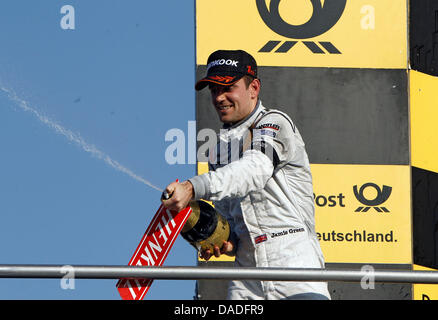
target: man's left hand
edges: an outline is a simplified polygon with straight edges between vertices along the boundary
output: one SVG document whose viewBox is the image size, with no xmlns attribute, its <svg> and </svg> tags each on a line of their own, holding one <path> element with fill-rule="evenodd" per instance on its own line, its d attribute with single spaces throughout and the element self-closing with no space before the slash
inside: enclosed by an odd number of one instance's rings
<svg viewBox="0 0 438 320">
<path fill-rule="evenodd" d="M 219 257 L 223 254 L 229 255 L 233 252 L 234 248 L 234 246 L 233 242 L 229 241 L 223 241 L 223 244 L 221 248 L 217 247 L 219 246 L 214 246 L 213 251 L 212 253 L 210 249 L 208 249 L 200 252 L 200 257 L 207 261 L 214 255 L 215 257 Z"/>
</svg>

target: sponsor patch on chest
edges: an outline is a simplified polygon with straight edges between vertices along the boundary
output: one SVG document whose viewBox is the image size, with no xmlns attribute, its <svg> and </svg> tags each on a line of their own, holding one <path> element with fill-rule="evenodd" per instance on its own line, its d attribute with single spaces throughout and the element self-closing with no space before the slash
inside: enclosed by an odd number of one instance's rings
<svg viewBox="0 0 438 320">
<path fill-rule="evenodd" d="M 277 131 L 280 130 L 280 126 L 277 124 L 269 123 L 266 123 L 259 125 L 255 128 L 258 129 L 272 129 Z"/>
<path fill-rule="evenodd" d="M 254 238 L 255 244 L 258 244 L 267 241 L 270 237 L 272 239 L 274 238 L 283 236 L 297 233 L 302 232 L 306 231 L 305 230 L 304 228 L 289 228 L 291 229 L 286 229 L 282 231 L 278 232 L 271 232 L 268 234 L 264 234 L 257 236 Z"/>
<path fill-rule="evenodd" d="M 276 137 L 276 132 L 269 130 L 264 129 L 260 129 L 259 132 L 260 135 L 265 135 L 270 136 L 274 138 Z"/>
</svg>

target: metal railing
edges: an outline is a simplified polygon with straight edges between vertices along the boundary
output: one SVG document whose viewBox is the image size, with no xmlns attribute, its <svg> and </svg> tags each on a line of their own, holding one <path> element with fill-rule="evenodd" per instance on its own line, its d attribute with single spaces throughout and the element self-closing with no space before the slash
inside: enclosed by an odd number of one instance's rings
<svg viewBox="0 0 438 320">
<path fill-rule="evenodd" d="M 198 280 L 203 279 L 226 280 L 238 279 L 245 280 L 278 281 L 336 281 L 359 282 L 366 278 L 371 278 L 375 282 L 438 284 L 438 271 L 412 271 L 390 270 L 375 270 L 371 266 L 357 270 L 337 269 L 339 270 L 313 269 L 271 268 L 233 268 L 203 267 L 154 267 L 118 266 L 66 265 L 0 265 L 0 278 L 64 278 L 66 274 L 77 279 L 110 279 L 131 278 L 181 280 Z"/>
</svg>

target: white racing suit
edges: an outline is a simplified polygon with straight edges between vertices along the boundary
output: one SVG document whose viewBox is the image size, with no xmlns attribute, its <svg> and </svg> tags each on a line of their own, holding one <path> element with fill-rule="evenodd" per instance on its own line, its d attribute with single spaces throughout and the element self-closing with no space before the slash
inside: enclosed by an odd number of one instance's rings
<svg viewBox="0 0 438 320">
<path fill-rule="evenodd" d="M 324 260 L 315 231 L 312 178 L 308 158 L 303 141 L 297 129 L 289 117 L 280 111 L 265 109 L 259 99 L 256 109 L 245 119 L 220 131 L 217 150 L 209 155 L 209 172 L 189 179 L 194 187 L 195 199 L 212 200 L 217 210 L 228 219 L 232 232 L 231 238 L 237 247 L 235 262 L 236 267 L 324 268 Z M 230 282 L 227 299 L 288 299 L 295 295 L 314 293 L 330 298 L 325 282 L 253 281 L 234 280 Z M 245 152 L 245 139 L 252 142 Z M 248 136 L 252 128 L 253 134 Z"/>
</svg>

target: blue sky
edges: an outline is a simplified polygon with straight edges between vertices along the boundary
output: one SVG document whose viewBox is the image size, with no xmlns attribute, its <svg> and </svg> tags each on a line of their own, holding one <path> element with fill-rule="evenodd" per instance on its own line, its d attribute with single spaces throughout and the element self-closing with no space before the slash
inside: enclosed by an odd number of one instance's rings
<svg viewBox="0 0 438 320">
<path fill-rule="evenodd" d="M 2 0 L 0 4 L 0 86 L 10 91 L 0 90 L 0 264 L 122 265 L 126 265 L 159 205 L 160 192 L 111 167 L 41 121 L 34 113 L 24 110 L 20 102 L 94 147 L 161 189 L 176 179 L 185 180 L 196 173 L 194 164 L 169 165 L 165 159 L 165 151 L 170 143 L 165 141 L 166 131 L 177 127 L 187 133 L 188 121 L 195 121 L 195 50 L 194 1 L 94 0 L 60 0 L 56 1 Z M 115 286 L 117 280 L 75 280 L 75 290 L 62 290 L 59 279 L 0 279 L 0 299 L 120 299 Z M 193 299 L 195 281 L 156 280 L 145 299 Z M 196 266 L 196 252 L 182 238 L 178 238 L 165 263 L 170 266 Z M 59 23 L 64 16 L 60 11 L 63 5 L 71 5 L 75 10 L 75 30 L 64 30 Z"/>
</svg>

